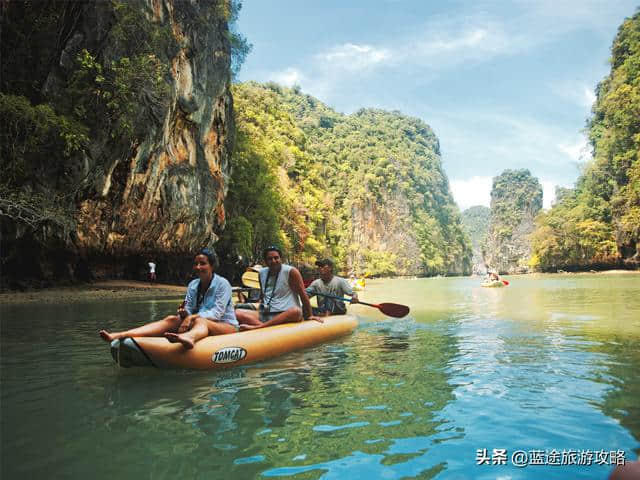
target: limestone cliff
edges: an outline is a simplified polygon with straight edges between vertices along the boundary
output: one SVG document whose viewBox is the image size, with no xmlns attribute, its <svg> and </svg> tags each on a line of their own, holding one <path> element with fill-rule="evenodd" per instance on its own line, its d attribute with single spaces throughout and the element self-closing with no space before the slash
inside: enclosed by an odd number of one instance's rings
<svg viewBox="0 0 640 480">
<path fill-rule="evenodd" d="M 527 169 L 507 170 L 493 179 L 493 185 L 491 193 L 491 217 L 489 231 L 485 248 L 485 262 L 488 268 L 496 270 L 500 273 L 529 273 L 529 262 L 531 255 L 531 241 L 530 236 L 535 227 L 534 219 L 542 207 L 543 193 L 541 185 L 537 178 L 533 177 Z"/>
<path fill-rule="evenodd" d="M 473 252 L 472 261 L 472 269 L 474 274 L 482 275 L 486 273 L 483 250 L 489 228 L 491 214 L 491 210 L 487 207 L 478 205 L 470 207 L 462 212 L 462 221 L 465 228 L 470 237 Z"/>
<path fill-rule="evenodd" d="M 439 140 L 430 127 L 422 120 L 394 112 L 375 109 L 362 109 L 349 115 L 342 114 L 296 88 L 287 88 L 271 83 L 265 85 L 250 82 L 233 86 L 237 109 L 239 139 L 236 161 L 261 159 L 261 172 L 275 171 L 272 178 L 286 178 L 270 195 L 268 183 L 256 193 L 255 179 L 242 178 L 242 169 L 235 170 L 230 196 L 235 201 L 228 208 L 233 221 L 240 217 L 257 228 L 243 236 L 248 245 L 260 238 L 253 250 L 258 252 L 266 237 L 265 218 L 272 221 L 271 238 L 279 236 L 294 260 L 313 263 L 316 258 L 332 256 L 345 272 L 352 270 L 357 274 L 386 275 L 458 275 L 471 273 L 471 250 L 441 162 Z M 255 205 L 261 205 L 262 218 L 254 218 Z M 278 204 L 281 214 L 274 208 L 270 216 L 267 206 Z"/>
<path fill-rule="evenodd" d="M 24 265 L 19 258 L 36 254 L 40 271 L 29 274 L 45 279 L 62 274 L 72 279 L 83 276 L 138 277 L 144 273 L 145 257 L 154 257 L 160 268 L 160 278 L 183 276 L 185 263 L 195 249 L 214 243 L 225 221 L 224 201 L 230 173 L 230 154 L 234 132 L 230 83 L 230 48 L 227 20 L 228 1 L 137 0 L 120 4 L 115 2 L 67 2 L 56 21 L 58 48 L 53 52 L 51 65 L 39 93 L 45 103 L 86 123 L 88 143 L 56 169 L 33 168 L 33 178 L 24 179 L 32 191 L 54 196 L 66 193 L 72 204 L 72 227 L 69 232 L 3 226 L 5 245 L 8 240 L 11 272 L 18 277 Z M 42 152 L 41 165 L 47 164 L 47 152 Z M 71 97 L 74 109 L 64 108 Z M 29 243 L 31 251 L 20 249 Z"/>
</svg>

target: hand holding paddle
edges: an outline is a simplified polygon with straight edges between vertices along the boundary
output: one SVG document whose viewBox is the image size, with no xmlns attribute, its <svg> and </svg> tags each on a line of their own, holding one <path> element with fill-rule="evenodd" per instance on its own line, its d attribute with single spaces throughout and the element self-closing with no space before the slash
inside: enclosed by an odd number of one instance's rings
<svg viewBox="0 0 640 480">
<path fill-rule="evenodd" d="M 384 314 L 388 316 L 397 318 L 401 318 L 407 315 L 410 311 L 409 307 L 404 305 L 392 303 L 386 303 L 374 304 L 368 303 L 358 300 L 359 304 L 365 305 L 377 308 Z M 346 302 L 350 302 L 350 299 L 322 293 L 318 293 L 316 294 L 326 297 L 344 301 Z"/>
</svg>

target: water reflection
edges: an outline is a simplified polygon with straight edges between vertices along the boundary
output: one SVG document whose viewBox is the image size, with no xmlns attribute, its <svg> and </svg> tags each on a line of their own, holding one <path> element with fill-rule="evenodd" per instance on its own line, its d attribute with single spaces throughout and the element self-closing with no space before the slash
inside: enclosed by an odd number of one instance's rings
<svg viewBox="0 0 640 480">
<path fill-rule="evenodd" d="M 640 378 L 640 281 L 631 279 L 541 277 L 512 277 L 506 289 L 482 289 L 475 279 L 372 280 L 360 297 L 365 301 L 391 301 L 412 305 L 412 318 L 390 320 L 364 305 L 352 308 L 363 316 L 361 324 L 352 336 L 258 365 L 219 372 L 162 371 L 150 369 L 118 370 L 95 332 L 101 327 L 120 329 L 158 318 L 175 308 L 176 301 L 112 302 L 95 304 L 2 307 L 1 361 L 2 477 L 63 478 L 193 478 L 294 476 L 300 478 L 370 477 L 375 478 L 471 478 L 505 476 L 524 478 L 607 478 L 608 466 L 540 469 L 477 469 L 475 458 L 476 448 L 623 448 L 630 458 L 640 439 Z"/>
</svg>

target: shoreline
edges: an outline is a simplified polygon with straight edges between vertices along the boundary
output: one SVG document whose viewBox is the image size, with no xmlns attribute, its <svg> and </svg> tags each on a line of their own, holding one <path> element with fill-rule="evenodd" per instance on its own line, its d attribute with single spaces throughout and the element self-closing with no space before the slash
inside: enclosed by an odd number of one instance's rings
<svg viewBox="0 0 640 480">
<path fill-rule="evenodd" d="M 173 298 L 184 296 L 186 291 L 186 286 L 166 284 L 151 284 L 147 282 L 130 280 L 107 280 L 87 284 L 59 287 L 53 287 L 23 291 L 8 291 L 0 292 L 0 304 L 23 304 L 39 302 L 44 304 L 59 303 L 69 303 L 105 299 L 105 300 L 153 298 Z"/>
<path fill-rule="evenodd" d="M 22 291 L 0 291 L 0 305 L 8 305 L 25 304 L 38 302 L 44 304 L 72 303 L 76 302 L 100 300 L 112 300 L 177 298 L 186 295 L 186 285 L 160 284 L 150 284 L 144 281 L 126 280 L 105 280 L 92 283 L 71 286 L 51 287 Z M 640 274 L 639 270 L 612 269 L 592 272 L 562 272 L 501 275 L 505 277 L 524 275 L 627 275 Z M 380 277 L 375 280 L 395 279 L 444 278 L 455 278 L 453 277 Z M 475 278 L 472 274 L 469 278 Z"/>
</svg>

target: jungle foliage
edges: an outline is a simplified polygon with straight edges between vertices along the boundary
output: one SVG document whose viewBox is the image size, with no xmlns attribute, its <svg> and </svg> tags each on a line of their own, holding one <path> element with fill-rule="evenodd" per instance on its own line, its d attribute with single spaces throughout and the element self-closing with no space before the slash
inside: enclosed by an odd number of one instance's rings
<svg viewBox="0 0 640 480">
<path fill-rule="evenodd" d="M 528 169 L 509 170 L 509 168 L 493 179 L 491 195 L 491 230 L 500 242 L 511 237 L 515 230 L 527 217 L 532 218 L 542 209 L 543 199 L 543 193 L 541 185 L 538 179 L 532 176 Z"/>
<path fill-rule="evenodd" d="M 596 88 L 596 98 L 587 129 L 594 156 L 572 189 L 558 189 L 553 209 L 540 215 L 537 221 L 537 228 L 532 237 L 533 249 L 532 266 L 544 271 L 580 269 L 627 265 L 631 267 L 640 265 L 640 10 L 620 26 L 612 46 L 611 72 Z"/>
<path fill-rule="evenodd" d="M 469 234 L 474 247 L 481 246 L 485 239 L 488 231 L 490 219 L 491 211 L 488 207 L 479 205 L 470 207 L 462 212 L 462 218 L 463 224 Z"/>
<path fill-rule="evenodd" d="M 482 272 L 484 253 L 482 251 L 486 241 L 490 223 L 491 213 L 490 208 L 479 205 L 470 207 L 463 211 L 461 215 L 463 224 L 470 237 L 473 253 L 473 267 L 478 272 Z"/>
<path fill-rule="evenodd" d="M 74 195 L 87 183 L 87 171 L 83 174 L 77 166 L 83 163 L 80 158 L 91 155 L 91 144 L 105 131 L 115 143 L 126 149 L 147 130 L 150 119 L 142 112 L 155 111 L 157 117 L 165 106 L 168 95 L 168 55 L 177 48 L 167 26 L 155 25 L 148 21 L 142 8 L 131 2 L 106 2 L 94 8 L 105 9 L 107 23 L 97 26 L 96 39 L 77 51 L 70 49 L 77 26 L 86 12 L 84 2 L 26 1 L 7 3 L 2 20 L 2 56 L 3 60 L 0 105 L 2 139 L 0 188 L 3 202 L 9 205 L 1 211 L 5 217 L 34 226 L 49 222 L 68 225 L 72 222 Z M 40 210 L 40 215 L 25 216 L 26 212 Z M 152 109 L 140 109 L 141 104 L 153 105 Z"/>
<path fill-rule="evenodd" d="M 103 163 L 109 161 L 95 154 L 103 148 L 116 154 L 129 152 L 146 134 L 150 126 L 161 124 L 171 97 L 169 76 L 170 61 L 180 49 L 168 22 L 149 21 L 152 16 L 145 2 L 112 0 L 93 4 L 81 1 L 25 0 L 18 2 L 4 2 L 2 20 L 2 73 L 0 81 L 0 106 L 1 156 L 0 191 L 3 203 L 2 215 L 18 222 L 24 221 L 27 210 L 39 209 L 43 214 L 29 217 L 31 227 L 51 220 L 56 224 L 72 222 L 74 194 L 92 183 L 91 179 L 104 173 Z M 238 70 L 251 47 L 243 36 L 234 30 L 228 33 L 234 71 Z M 217 16 L 234 25 L 241 7 L 239 0 L 210 2 L 207 8 L 218 9 Z M 81 171 L 89 156 L 91 172 Z M 65 211 L 66 219 L 60 217 Z"/>
<path fill-rule="evenodd" d="M 234 156 L 234 168 L 227 206 L 230 219 L 241 215 L 257 228 L 251 240 L 255 252 L 266 242 L 278 238 L 297 261 L 310 261 L 321 255 L 331 255 L 343 265 L 360 265 L 360 269 L 375 274 L 407 273 L 404 252 L 360 247 L 354 217 L 356 212 L 396 208 L 398 198 L 405 206 L 409 232 L 418 243 L 420 274 L 446 273 L 470 267 L 470 244 L 463 231 L 459 213 L 453 201 L 446 176 L 441 168 L 438 140 L 429 127 L 420 120 L 393 112 L 365 108 L 351 115 L 340 114 L 297 88 L 287 88 L 271 83 L 264 85 L 250 82 L 233 87 L 239 141 Z"/>
</svg>

